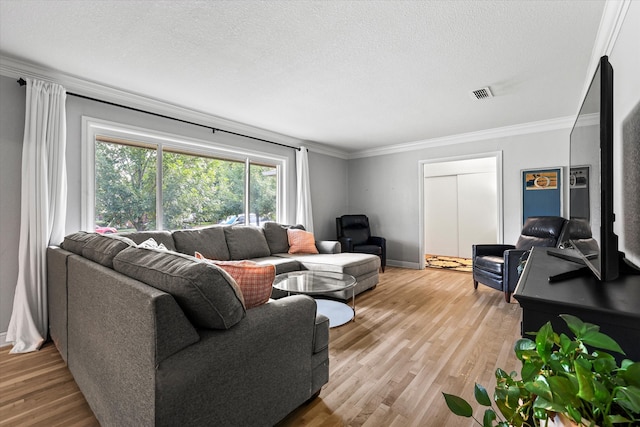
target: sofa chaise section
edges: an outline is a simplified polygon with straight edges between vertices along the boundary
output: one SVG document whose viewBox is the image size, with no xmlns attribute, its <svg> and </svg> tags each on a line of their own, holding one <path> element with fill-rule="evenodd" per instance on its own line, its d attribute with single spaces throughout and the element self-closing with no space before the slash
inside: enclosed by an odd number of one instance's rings
<svg viewBox="0 0 640 427">
<path fill-rule="evenodd" d="M 196 324 L 202 321 L 185 307 L 184 296 L 167 292 L 173 280 L 128 270 L 121 261 L 136 259 L 135 251 L 148 254 L 139 257 L 142 262 L 171 274 L 184 271 L 170 264 L 184 262 L 189 271 L 182 275 L 197 281 L 199 276 L 190 273 L 204 269 L 209 273 L 218 268 L 186 255 L 138 248 L 123 239 L 92 235 L 92 249 L 88 250 L 81 239 L 64 246 L 76 252 L 51 246 L 47 252 L 50 292 L 50 333 L 97 418 L 104 425 L 175 425 L 194 426 L 225 425 L 273 425 L 301 404 L 317 395 L 328 380 L 328 318 L 316 314 L 316 303 L 311 297 L 299 295 L 280 299 L 238 313 L 233 307 L 224 310 L 231 319 L 215 329 Z M 234 305 L 234 290 L 226 295 Z"/>
</svg>

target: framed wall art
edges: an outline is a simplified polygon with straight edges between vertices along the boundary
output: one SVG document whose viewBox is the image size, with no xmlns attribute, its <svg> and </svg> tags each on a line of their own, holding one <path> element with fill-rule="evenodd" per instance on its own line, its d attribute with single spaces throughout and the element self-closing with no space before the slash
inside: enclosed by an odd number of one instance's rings
<svg viewBox="0 0 640 427">
<path fill-rule="evenodd" d="M 534 216 L 562 216 L 562 167 L 557 168 L 528 170 L 522 170 L 522 223 L 524 224 L 527 218 Z"/>
</svg>

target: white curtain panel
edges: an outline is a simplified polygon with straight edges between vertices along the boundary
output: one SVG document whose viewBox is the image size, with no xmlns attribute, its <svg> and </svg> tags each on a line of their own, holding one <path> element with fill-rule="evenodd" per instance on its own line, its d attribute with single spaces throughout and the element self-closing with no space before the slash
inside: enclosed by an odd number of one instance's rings
<svg viewBox="0 0 640 427">
<path fill-rule="evenodd" d="M 297 191 L 296 223 L 304 225 L 306 230 L 313 233 L 313 223 L 311 197 L 309 174 L 308 157 L 308 149 L 304 147 L 301 147 L 296 153 Z"/>
<path fill-rule="evenodd" d="M 65 154 L 66 140 L 66 111 L 65 107 L 66 91 L 62 86 L 27 78 L 25 122 L 22 161 L 21 204 L 21 219 L 18 255 L 18 278 L 15 291 L 12 314 L 7 333 L 6 341 L 13 343 L 12 353 L 30 352 L 39 349 L 47 335 L 48 325 L 46 272 L 46 249 L 49 244 L 58 244 L 63 241 L 67 201 L 67 184 Z"/>
</svg>

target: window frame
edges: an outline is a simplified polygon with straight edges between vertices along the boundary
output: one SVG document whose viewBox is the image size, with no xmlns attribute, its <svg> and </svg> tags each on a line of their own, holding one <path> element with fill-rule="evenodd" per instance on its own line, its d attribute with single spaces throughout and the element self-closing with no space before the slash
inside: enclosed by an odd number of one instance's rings
<svg viewBox="0 0 640 427">
<path fill-rule="evenodd" d="M 190 154 L 241 162 L 245 164 L 245 189 L 249 184 L 249 164 L 267 165 L 275 167 L 277 172 L 277 184 L 278 188 L 276 197 L 277 217 L 278 222 L 286 223 L 287 208 L 287 178 L 289 167 L 289 158 L 255 150 L 249 150 L 231 146 L 214 141 L 209 141 L 95 118 L 82 116 L 81 175 L 81 229 L 88 231 L 95 231 L 95 154 L 96 138 L 100 136 L 134 142 L 147 146 L 154 146 L 158 151 L 156 170 L 156 230 L 163 230 L 162 169 L 162 152 L 165 147 L 169 150 L 183 151 Z M 244 206 L 246 211 L 249 205 L 249 192 L 245 190 Z M 244 212 L 247 221 L 250 217 L 249 212 Z"/>
</svg>

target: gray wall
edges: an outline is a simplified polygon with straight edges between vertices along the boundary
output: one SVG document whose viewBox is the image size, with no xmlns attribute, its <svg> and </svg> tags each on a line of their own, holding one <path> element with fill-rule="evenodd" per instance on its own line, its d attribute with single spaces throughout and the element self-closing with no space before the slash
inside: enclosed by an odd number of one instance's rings
<svg viewBox="0 0 640 427">
<path fill-rule="evenodd" d="M 619 247 L 636 266 L 640 266 L 640 53 L 640 2 L 631 2 L 621 30 L 609 57 L 614 71 L 614 153 L 616 178 L 614 184 L 614 209 L 616 213 L 615 231 L 620 236 Z"/>
<path fill-rule="evenodd" d="M 20 218 L 20 199 L 22 144 L 24 131 L 24 117 L 25 103 L 24 88 L 19 87 L 15 80 L 0 75 L 0 226 L 0 334 L 6 333 L 12 311 L 14 291 L 18 273 L 18 253 Z M 4 335 L 0 339 L 0 346 L 4 341 Z"/>
<path fill-rule="evenodd" d="M 346 213 L 348 197 L 347 175 L 348 171 L 348 164 L 347 160 L 309 151 L 309 166 L 310 184 L 312 191 L 312 204 L 314 227 L 314 234 L 317 240 L 336 240 L 335 218 Z"/>
<path fill-rule="evenodd" d="M 349 202 L 348 209 L 351 213 L 364 212 L 370 217 L 373 233 L 387 238 L 387 255 L 389 264 L 418 268 L 424 255 L 420 253 L 420 183 L 423 178 L 419 161 L 441 159 L 502 151 L 503 159 L 503 192 L 504 242 L 516 242 L 521 226 L 521 170 L 526 169 L 562 166 L 568 164 L 568 129 L 563 129 L 459 144 L 435 147 L 393 154 L 351 160 L 349 164 Z"/>
<path fill-rule="evenodd" d="M 418 265 L 422 256 L 419 252 L 419 161 L 499 151 L 503 151 L 504 241 L 514 241 L 519 232 L 521 211 L 520 171 L 524 169 L 567 165 L 568 161 L 568 129 L 453 145 L 429 148 L 387 155 L 346 160 L 311 152 L 309 158 L 315 233 L 319 239 L 335 239 L 334 217 L 346 213 L 365 213 L 369 215 L 374 233 L 388 238 L 389 260 L 404 265 Z M 620 237 L 620 247 L 634 263 L 640 264 L 639 224 L 640 198 L 637 185 L 629 186 L 627 182 L 640 182 L 638 163 L 640 156 L 640 57 L 640 2 L 632 2 L 610 57 L 614 70 L 615 93 L 614 97 L 616 174 L 615 207 L 617 215 L 616 230 Z M 14 78 L 0 76 L 0 213 L 0 345 L 9 322 L 17 273 L 17 249 L 19 237 L 20 170 L 24 117 L 24 89 L 17 85 Z M 232 145 L 277 154 L 289 156 L 293 165 L 294 154 L 290 150 L 237 137 L 219 134 L 211 135 L 209 131 L 70 97 L 68 104 L 69 217 L 67 223 L 67 232 L 80 228 L 80 174 L 81 114 Z M 293 220 L 295 213 L 295 168 L 291 167 L 289 181 L 288 216 Z"/>
</svg>

